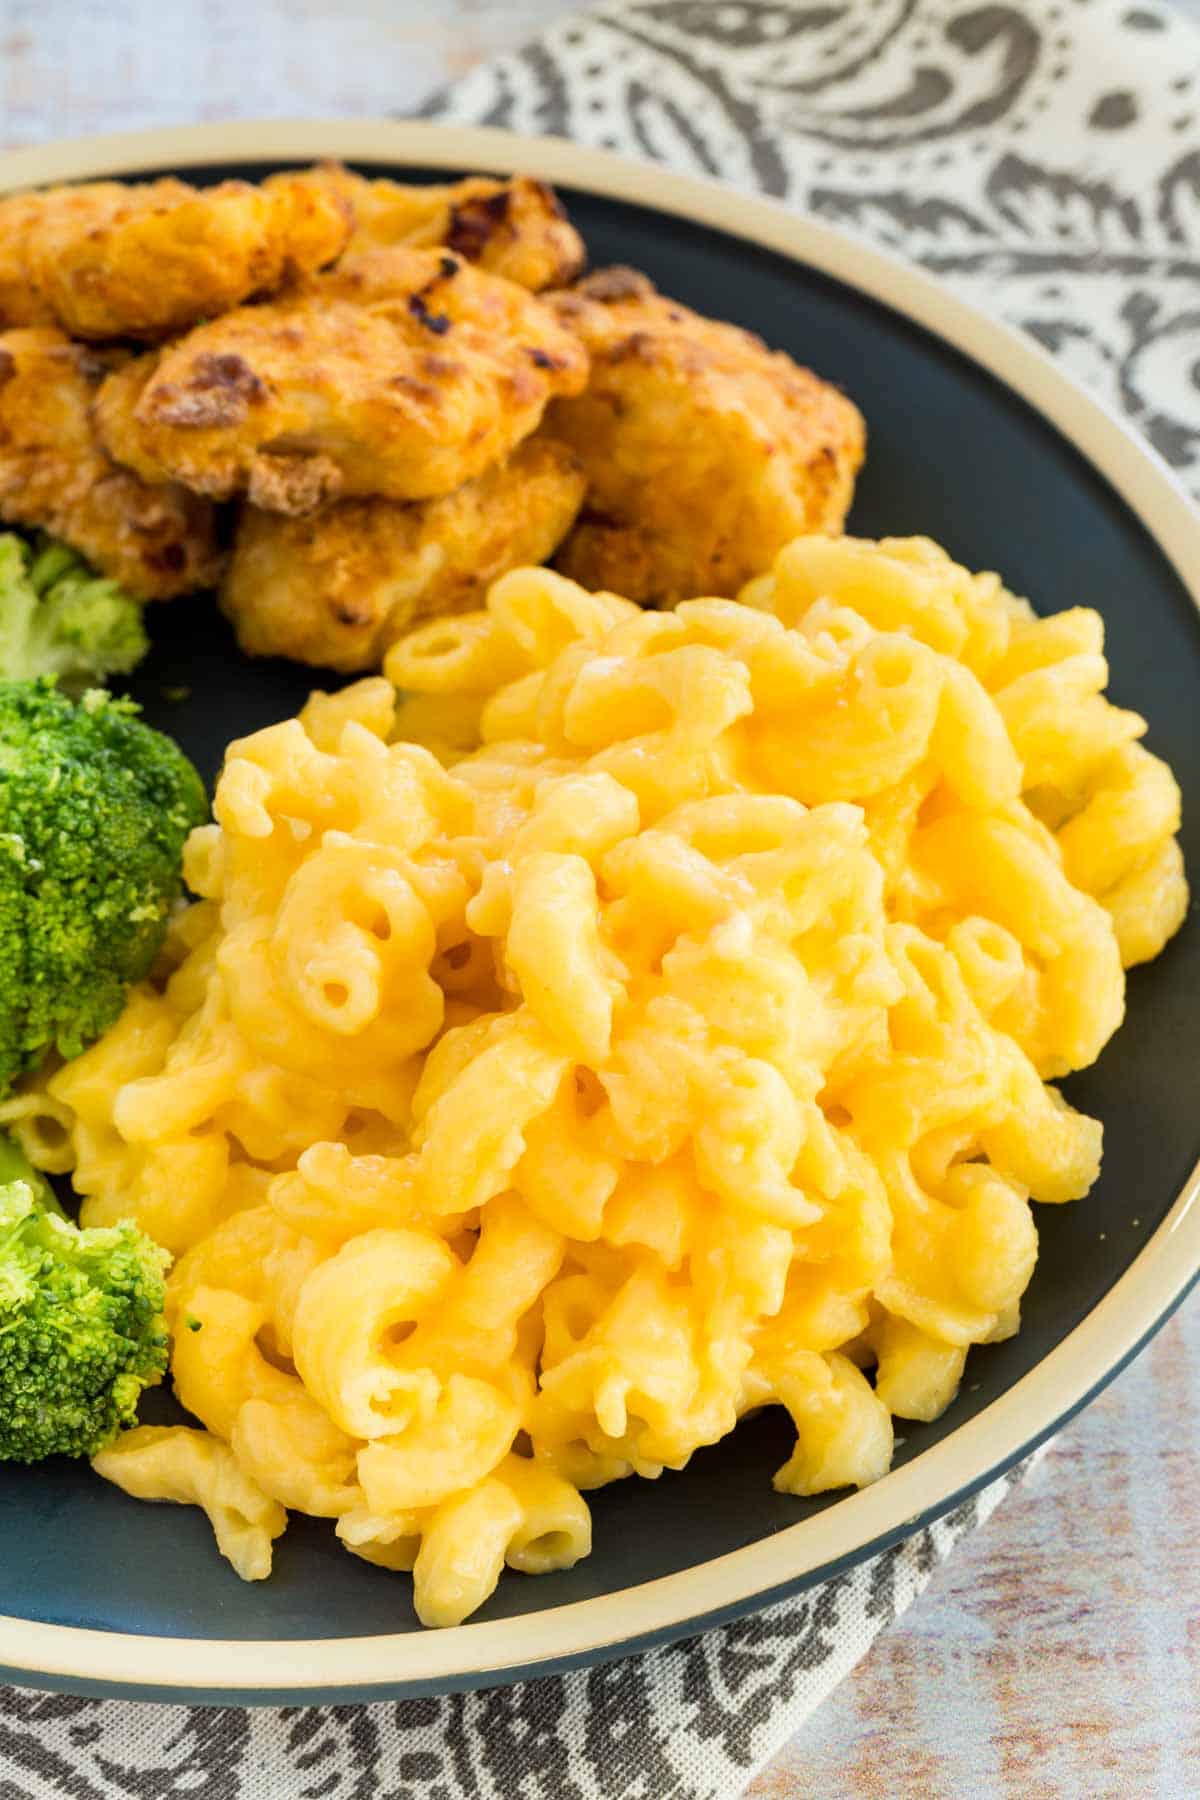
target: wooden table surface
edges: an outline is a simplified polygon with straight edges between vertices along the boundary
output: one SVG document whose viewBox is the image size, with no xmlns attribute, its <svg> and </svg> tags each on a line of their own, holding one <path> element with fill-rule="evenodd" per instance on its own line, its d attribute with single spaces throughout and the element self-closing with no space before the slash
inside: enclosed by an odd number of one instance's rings
<svg viewBox="0 0 1200 1800">
<path fill-rule="evenodd" d="M 749 1800 L 1196 1800 L 1200 1790 L 1200 1304 L 1193 1298 L 1136 1364 L 1064 1432 L 1031 1481 L 943 1565 L 922 1597 L 751 1787 Z M 0 140 L 5 147 L 90 132 L 232 117 L 383 114 L 410 110 L 433 88 L 576 7 L 569 0 L 58 0 L 0 0 Z M 1181 1 L 1199 15 L 1200 0 Z"/>
</svg>

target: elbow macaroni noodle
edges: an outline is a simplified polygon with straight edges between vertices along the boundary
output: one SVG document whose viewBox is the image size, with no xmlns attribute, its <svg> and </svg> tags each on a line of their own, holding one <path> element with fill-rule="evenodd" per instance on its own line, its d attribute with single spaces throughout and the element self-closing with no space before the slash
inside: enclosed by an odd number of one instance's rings
<svg viewBox="0 0 1200 1800">
<path fill-rule="evenodd" d="M 1038 1245 L 1030 1204 L 1079 1199 L 1097 1176 L 1102 1131 L 1047 1083 L 1094 1060 L 1123 1016 L 1124 966 L 1156 954 L 1186 908 L 1175 780 L 1138 742 L 1142 720 L 1107 703 L 1100 618 L 1081 608 L 1040 620 L 993 575 L 969 575 L 928 540 L 796 540 L 737 602 L 700 599 L 657 614 L 535 568 L 503 576 L 482 612 L 434 621 L 394 646 L 382 677 L 313 698 L 301 717 L 230 745 L 211 825 L 192 835 L 185 870 L 197 900 L 174 920 L 163 966 L 101 1042 L 8 1106 L 37 1159 L 53 1167 L 66 1129 L 89 1224 L 131 1213 L 178 1256 L 169 1287 L 177 1393 L 205 1429 L 135 1429 L 96 1460 L 101 1472 L 140 1497 L 196 1501 L 241 1575 L 264 1575 L 287 1506 L 328 1518 L 351 1553 L 414 1575 L 416 1610 L 427 1625 L 460 1622 L 490 1594 L 504 1565 L 531 1573 L 570 1565 L 590 1548 L 585 1490 L 633 1472 L 653 1478 L 729 1432 L 747 1409 L 785 1406 L 797 1439 L 775 1485 L 801 1496 L 877 1480 L 890 1466 L 894 1418 L 934 1419 L 954 1397 L 969 1347 L 1013 1334 Z"/>
</svg>

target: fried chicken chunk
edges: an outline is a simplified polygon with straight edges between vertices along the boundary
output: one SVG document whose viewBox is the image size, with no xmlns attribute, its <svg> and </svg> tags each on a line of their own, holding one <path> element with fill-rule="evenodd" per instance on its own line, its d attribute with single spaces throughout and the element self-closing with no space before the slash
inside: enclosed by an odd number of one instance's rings
<svg viewBox="0 0 1200 1800">
<path fill-rule="evenodd" d="M 579 275 L 586 261 L 584 246 L 552 188 L 538 180 L 521 176 L 503 180 L 477 175 L 452 184 L 426 185 L 401 184 L 385 178 L 369 179 L 330 163 L 308 172 L 308 179 L 325 182 L 351 204 L 356 221 L 351 250 L 404 243 L 420 247 L 446 246 L 476 265 L 536 292 L 569 283 Z M 274 176 L 263 184 L 268 190 L 288 177 Z"/>
<path fill-rule="evenodd" d="M 37 192 L 13 194 L 0 198 L 0 328 L 19 326 L 54 325 L 56 321 L 52 309 L 33 284 L 26 261 L 25 248 L 32 227 L 44 209 L 47 197 Z M 98 187 L 118 188 L 120 183 L 93 184 Z M 65 195 L 77 191 L 65 188 L 56 191 Z"/>
<path fill-rule="evenodd" d="M 588 359 L 581 343 L 544 304 L 511 282 L 480 272 L 447 251 L 395 247 L 361 252 L 274 302 L 236 310 L 199 328 L 158 355 L 140 359 L 110 377 L 98 397 L 96 415 L 109 453 L 150 481 L 173 479 L 216 499 L 244 490 L 264 510 L 303 515 L 335 499 L 376 494 L 406 501 L 438 497 L 480 474 L 536 428 L 549 398 L 582 390 Z"/>
<path fill-rule="evenodd" d="M 338 256 L 349 239 L 354 215 L 349 201 L 328 184 L 300 175 L 279 177 L 270 190 L 235 180 L 200 190 L 170 177 L 144 184 L 102 182 L 14 196 L 0 202 L 0 324 L 56 322 L 74 336 L 90 339 L 121 337 L 160 338 L 278 287 L 288 279 L 318 270 Z"/>
<path fill-rule="evenodd" d="M 513 567 L 547 561 L 569 528 L 582 500 L 585 483 L 576 458 L 562 446 L 539 436 L 522 443 L 510 457 L 448 495 L 432 501 L 405 503 L 375 498 L 340 502 L 307 519 L 289 519 L 251 507 L 244 508 L 220 601 L 247 654 L 281 656 L 347 672 L 377 667 L 388 645 L 422 618 L 479 607 L 488 584 Z"/>
<path fill-rule="evenodd" d="M 105 574 L 115 577 L 132 596 L 143 600 L 164 599 L 215 583 L 219 572 L 212 506 L 177 486 L 148 486 L 132 473 L 114 466 L 99 445 L 91 420 L 91 401 L 106 366 L 91 349 L 72 343 L 57 329 L 42 327 L 0 332 L 0 518 L 6 523 L 44 529 L 65 540 Z"/>
<path fill-rule="evenodd" d="M 585 394 L 556 402 L 548 414 L 547 429 L 577 450 L 590 483 L 586 507 L 555 562 L 557 567 L 589 588 L 608 588 L 643 603 L 666 603 L 698 595 L 734 595 L 745 580 L 767 566 L 781 545 L 802 532 L 837 533 L 841 528 L 864 452 L 864 424 L 856 408 L 839 391 L 736 326 L 711 321 L 657 294 L 648 279 L 631 270 L 610 269 L 547 301 L 588 348 L 593 367 Z"/>
</svg>

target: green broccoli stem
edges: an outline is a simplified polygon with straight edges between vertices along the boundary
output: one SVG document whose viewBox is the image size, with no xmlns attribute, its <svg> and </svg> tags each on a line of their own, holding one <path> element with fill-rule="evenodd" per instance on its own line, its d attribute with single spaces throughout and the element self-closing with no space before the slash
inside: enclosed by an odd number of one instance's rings
<svg viewBox="0 0 1200 1800">
<path fill-rule="evenodd" d="M 46 1176 L 32 1166 L 17 1142 L 11 1136 L 0 1132 L 0 1188 L 19 1180 L 25 1182 L 33 1192 L 35 1200 L 40 1208 L 63 1218 L 67 1216 Z"/>
<path fill-rule="evenodd" d="M 47 538 L 36 551 L 27 578 L 39 597 L 43 596 L 65 576 L 70 575 L 89 574 L 86 565 L 76 552 L 63 542 Z"/>
</svg>

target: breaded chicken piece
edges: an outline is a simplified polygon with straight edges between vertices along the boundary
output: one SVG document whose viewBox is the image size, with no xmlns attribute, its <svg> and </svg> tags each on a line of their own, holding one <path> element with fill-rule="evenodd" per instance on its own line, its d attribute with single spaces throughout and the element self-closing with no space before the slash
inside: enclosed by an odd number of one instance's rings
<svg viewBox="0 0 1200 1800">
<path fill-rule="evenodd" d="M 17 324 L 55 321 L 74 336 L 95 340 L 117 337 L 159 338 L 277 288 L 287 280 L 322 268 L 342 252 L 352 230 L 353 212 L 349 201 L 328 184 L 297 176 L 280 178 L 270 191 L 236 180 L 201 190 L 171 178 L 136 185 L 102 182 L 15 196 L 0 202 L 0 323 Z"/>
<path fill-rule="evenodd" d="M 220 572 L 211 504 L 176 486 L 150 486 L 110 461 L 98 442 L 90 414 L 93 396 L 107 366 L 91 349 L 71 342 L 58 329 L 42 327 L 0 332 L 0 517 L 5 523 L 42 528 L 65 540 L 105 574 L 116 578 L 131 595 L 142 600 L 166 599 L 191 590 L 214 585 Z"/>
<path fill-rule="evenodd" d="M 333 163 L 308 171 L 309 179 L 326 182 L 352 205 L 356 222 L 350 250 L 404 243 L 419 247 L 445 246 L 480 267 L 536 292 L 568 283 L 580 275 L 586 260 L 584 245 L 552 188 L 537 179 L 520 176 L 504 180 L 475 175 L 453 184 L 423 185 L 401 184 L 385 178 L 369 179 Z M 263 184 L 269 190 L 289 177 L 273 176 Z"/>
<path fill-rule="evenodd" d="M 44 210 L 47 196 L 35 192 L 8 195 L 0 199 L 0 328 L 56 324 L 55 316 L 48 303 L 34 286 L 26 261 L 25 249 L 30 230 Z M 120 188 L 118 182 L 95 185 L 95 187 Z M 72 193 L 71 189 L 59 189 L 60 194 Z"/>
<path fill-rule="evenodd" d="M 476 270 L 449 252 L 398 247 L 361 252 L 274 302 L 234 311 L 197 329 L 156 356 L 142 358 L 109 378 L 98 397 L 96 415 L 109 453 L 150 481 L 173 479 L 216 499 L 244 490 L 264 510 L 303 515 L 334 499 L 373 495 L 405 500 L 436 498 L 480 474 L 536 428 L 550 397 L 581 392 L 587 375 L 587 352 L 544 304 L 514 284 Z"/>
<path fill-rule="evenodd" d="M 546 561 L 570 528 L 586 487 L 576 457 L 562 446 L 538 435 L 520 445 L 510 457 L 448 495 L 431 501 L 406 503 L 374 498 L 340 502 L 307 519 L 289 519 L 248 506 L 243 510 L 221 600 L 243 650 L 252 655 L 275 655 L 346 672 L 378 667 L 389 644 L 423 618 L 480 607 L 488 584 L 511 568 Z"/>
<path fill-rule="evenodd" d="M 547 429 L 578 451 L 590 484 L 585 509 L 555 561 L 558 568 L 591 589 L 610 589 L 642 603 L 666 603 L 701 595 L 732 595 L 791 538 L 805 532 L 837 533 L 843 524 L 864 452 L 864 425 L 858 410 L 838 390 L 734 325 L 711 321 L 657 294 L 647 278 L 624 268 L 599 272 L 568 292 L 547 297 L 561 321 L 577 333 L 593 359 L 590 382 L 583 396 L 557 400 L 547 415 Z"/>
</svg>

